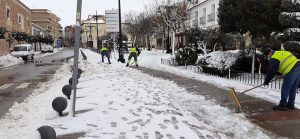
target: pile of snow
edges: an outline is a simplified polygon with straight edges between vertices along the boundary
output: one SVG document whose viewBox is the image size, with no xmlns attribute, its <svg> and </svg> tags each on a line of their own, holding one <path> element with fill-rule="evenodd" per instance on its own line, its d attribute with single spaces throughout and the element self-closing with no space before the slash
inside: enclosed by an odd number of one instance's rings
<svg viewBox="0 0 300 139">
<path fill-rule="evenodd" d="M 83 138 L 163 138 L 183 138 L 187 139 L 202 138 L 218 138 L 222 139 L 233 138 L 239 139 L 246 138 L 269 139 L 274 137 L 256 125 L 251 123 L 243 114 L 236 114 L 210 100 L 206 100 L 204 96 L 196 95 L 187 91 L 171 81 L 155 78 L 141 72 L 135 69 L 125 67 L 124 63 L 117 63 L 112 58 L 112 64 L 99 63 L 101 56 L 88 50 L 83 50 L 89 59 L 86 61 L 80 61 L 80 66 L 84 71 L 79 81 L 77 93 L 76 110 L 82 112 L 73 117 L 58 117 L 58 115 L 51 107 L 52 100 L 56 97 L 62 96 L 61 89 L 68 81 L 71 76 L 70 69 L 71 63 L 63 66 L 55 75 L 52 80 L 47 83 L 41 88 L 37 90 L 22 103 L 16 103 L 4 117 L 0 121 L 0 136 L 12 139 L 27 138 L 31 138 L 32 132 L 36 130 L 39 126 L 48 125 L 54 127 L 58 135 L 85 132 L 86 134 Z M 140 64 L 159 68 L 165 67 L 159 64 L 161 57 L 167 57 L 154 52 L 143 52 L 139 58 Z M 70 110 L 69 106 L 65 112 Z"/>
<path fill-rule="evenodd" d="M 0 67 L 7 67 L 12 65 L 21 64 L 19 63 L 23 63 L 25 62 L 21 59 L 23 58 L 17 58 L 11 55 L 12 54 L 6 54 L 8 55 L 0 56 Z"/>
<path fill-rule="evenodd" d="M 216 68 L 218 68 L 223 69 L 221 68 L 227 69 L 235 63 L 235 62 L 240 56 L 239 50 L 232 50 L 230 51 L 218 51 L 212 52 L 204 56 L 203 55 L 198 57 L 198 61 L 197 63 L 201 62 L 202 63 L 206 63 L 209 64 L 205 66 Z"/>
</svg>

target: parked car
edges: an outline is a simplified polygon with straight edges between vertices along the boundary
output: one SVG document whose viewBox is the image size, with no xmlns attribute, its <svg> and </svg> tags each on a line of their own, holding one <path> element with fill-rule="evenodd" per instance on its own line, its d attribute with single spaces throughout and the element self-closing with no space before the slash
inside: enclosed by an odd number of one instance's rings
<svg viewBox="0 0 300 139">
<path fill-rule="evenodd" d="M 34 58 L 34 53 L 33 46 L 30 44 L 19 44 L 17 45 L 13 48 L 13 49 L 11 53 L 12 55 L 18 58 L 19 57 L 21 57 L 26 63 L 29 60 L 33 60 Z"/>
<path fill-rule="evenodd" d="M 41 47 L 42 54 L 43 53 L 48 52 L 53 53 L 54 48 L 52 48 L 54 47 L 48 44 L 43 44 Z"/>
</svg>

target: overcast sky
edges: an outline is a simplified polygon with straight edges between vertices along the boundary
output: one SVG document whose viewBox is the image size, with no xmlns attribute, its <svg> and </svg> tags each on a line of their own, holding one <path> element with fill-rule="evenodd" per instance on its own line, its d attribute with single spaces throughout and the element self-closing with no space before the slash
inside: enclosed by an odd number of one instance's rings
<svg viewBox="0 0 300 139">
<path fill-rule="evenodd" d="M 77 0 L 19 0 L 21 1 L 30 8 L 33 9 L 48 9 L 59 17 L 61 18 L 60 24 L 64 27 L 68 25 L 72 25 L 75 24 L 75 14 L 76 10 Z M 86 19 L 87 18 L 89 14 L 95 14 L 97 9 L 97 13 L 100 14 L 105 15 L 105 10 L 117 9 L 118 7 L 118 0 L 82 0 L 82 19 Z M 148 4 L 153 2 L 155 0 L 121 0 L 121 5 L 122 13 L 125 13 L 131 10 L 131 11 L 135 11 L 139 12 L 145 9 L 145 4 Z"/>
</svg>

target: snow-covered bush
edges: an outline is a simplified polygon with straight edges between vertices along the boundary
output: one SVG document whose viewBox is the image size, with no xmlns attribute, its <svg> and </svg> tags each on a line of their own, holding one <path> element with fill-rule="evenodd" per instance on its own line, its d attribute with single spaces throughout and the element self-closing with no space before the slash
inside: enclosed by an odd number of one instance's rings
<svg viewBox="0 0 300 139">
<path fill-rule="evenodd" d="M 284 47 L 284 49 L 292 52 L 296 57 L 300 58 L 300 11 L 300 1 L 298 0 L 282 0 L 282 2 L 281 6 L 283 10 L 279 17 L 279 20 L 281 24 L 288 27 L 288 28 L 285 29 L 283 33 L 285 38 Z"/>
<path fill-rule="evenodd" d="M 196 63 L 197 59 L 197 54 L 195 50 L 187 46 L 183 48 L 181 48 L 179 49 L 175 56 L 175 59 L 179 66 L 182 65 L 180 66 L 185 65 L 194 65 Z"/>
<path fill-rule="evenodd" d="M 241 55 L 232 65 L 230 68 L 231 68 L 231 70 L 247 72 L 251 72 L 252 62 L 252 55 L 243 55 L 243 56 Z M 255 57 L 256 57 L 255 62 L 255 64 L 254 71 L 257 72 L 259 71 L 260 62 L 257 60 L 260 59 L 262 64 L 262 67 L 265 67 L 266 65 L 265 61 L 263 61 L 261 60 L 266 60 L 264 59 L 259 58 L 263 55 L 259 54 L 256 54 Z M 266 68 L 262 69 L 265 70 L 265 69 Z"/>
<path fill-rule="evenodd" d="M 298 0 L 282 0 L 282 2 L 281 6 L 282 10 L 287 11 L 291 10 L 294 11 L 300 11 L 300 1 Z"/>
<path fill-rule="evenodd" d="M 230 66 L 231 67 L 240 56 L 240 54 L 238 50 L 233 50 L 235 51 L 218 51 L 212 52 L 203 57 L 200 57 L 197 62 L 198 66 L 199 65 L 210 67 L 227 70 Z"/>
<path fill-rule="evenodd" d="M 291 26 L 295 27 L 300 26 L 300 12 L 290 12 L 292 13 L 286 12 L 282 12 L 279 17 L 279 20 L 282 25 Z"/>
<path fill-rule="evenodd" d="M 245 50 L 243 55 L 242 52 L 242 51 L 237 50 L 234 50 L 230 51 L 218 51 L 212 52 L 205 56 L 199 56 L 199 58 L 197 62 L 197 64 L 203 67 L 209 67 L 213 68 L 218 69 L 219 72 L 223 71 L 227 71 L 230 68 L 232 70 L 248 72 L 251 72 L 252 60 L 252 52 L 249 50 Z M 256 57 L 255 72 L 258 72 L 260 63 L 264 64 L 261 66 L 263 67 L 266 65 L 264 59 L 260 58 L 262 57 L 261 53 L 257 52 Z"/>
</svg>

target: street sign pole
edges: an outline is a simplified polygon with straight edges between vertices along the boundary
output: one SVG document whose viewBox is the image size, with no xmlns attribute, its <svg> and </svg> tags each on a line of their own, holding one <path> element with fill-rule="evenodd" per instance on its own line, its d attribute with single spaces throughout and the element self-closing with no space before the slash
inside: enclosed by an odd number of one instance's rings
<svg viewBox="0 0 300 139">
<path fill-rule="evenodd" d="M 75 117 L 75 113 L 76 95 L 76 91 L 78 79 L 78 68 L 79 54 L 79 50 L 81 33 L 81 25 L 80 27 L 81 21 L 81 16 L 82 0 L 77 0 L 77 9 L 76 16 L 75 33 L 75 40 L 74 57 L 73 69 L 72 84 L 73 91 L 72 96 L 73 94 L 72 101 L 72 110 L 70 111 L 70 115 L 74 117 Z"/>
<path fill-rule="evenodd" d="M 119 57 L 118 61 L 123 62 L 121 63 L 125 63 L 124 54 L 122 43 L 122 35 L 121 20 L 121 5 L 120 0 L 118 0 L 118 2 L 119 6 L 118 4 L 119 10 Z"/>
</svg>

